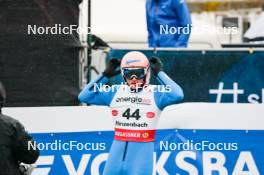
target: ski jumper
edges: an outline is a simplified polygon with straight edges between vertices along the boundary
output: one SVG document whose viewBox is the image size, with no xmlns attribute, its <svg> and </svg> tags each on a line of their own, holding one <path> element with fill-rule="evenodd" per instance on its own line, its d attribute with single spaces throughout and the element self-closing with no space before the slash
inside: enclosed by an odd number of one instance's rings
<svg viewBox="0 0 264 175">
<path fill-rule="evenodd" d="M 161 85 L 150 85 L 138 92 L 131 92 L 128 85 L 116 85 L 105 91 L 97 87 L 99 87 L 107 82 L 108 78 L 101 75 L 91 82 L 83 89 L 79 95 L 79 101 L 89 104 L 110 106 L 111 112 L 115 125 L 115 134 L 113 143 L 111 147 L 109 156 L 104 170 L 103 175 L 152 175 L 155 132 L 156 128 L 161 112 L 166 106 L 178 103 L 183 100 L 183 92 L 179 85 L 177 84 L 162 71 L 157 74 L 157 78 Z"/>
</svg>

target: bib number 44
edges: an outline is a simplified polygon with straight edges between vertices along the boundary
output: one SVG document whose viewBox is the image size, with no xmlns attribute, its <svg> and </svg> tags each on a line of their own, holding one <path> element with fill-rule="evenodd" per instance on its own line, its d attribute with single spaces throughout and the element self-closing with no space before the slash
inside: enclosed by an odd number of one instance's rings
<svg viewBox="0 0 264 175">
<path fill-rule="evenodd" d="M 128 109 L 126 109 L 124 113 L 123 112 L 122 117 L 124 117 L 128 119 L 129 120 L 131 118 L 136 118 L 134 119 L 139 120 L 141 116 L 140 117 L 139 110 L 140 109 L 137 109 L 133 112 L 132 113 L 129 107 Z"/>
</svg>

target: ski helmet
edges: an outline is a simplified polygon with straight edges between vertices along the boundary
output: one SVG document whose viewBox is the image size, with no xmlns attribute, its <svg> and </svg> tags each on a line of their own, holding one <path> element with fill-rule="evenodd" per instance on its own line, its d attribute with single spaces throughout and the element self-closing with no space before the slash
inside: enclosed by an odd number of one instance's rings
<svg viewBox="0 0 264 175">
<path fill-rule="evenodd" d="M 145 85 L 149 84 L 150 78 L 150 64 L 148 59 L 143 53 L 136 51 L 131 51 L 124 55 L 124 56 L 121 61 L 121 73 L 125 82 L 129 77 L 137 76 L 136 77 L 140 79 L 144 79 L 144 85 Z"/>
</svg>

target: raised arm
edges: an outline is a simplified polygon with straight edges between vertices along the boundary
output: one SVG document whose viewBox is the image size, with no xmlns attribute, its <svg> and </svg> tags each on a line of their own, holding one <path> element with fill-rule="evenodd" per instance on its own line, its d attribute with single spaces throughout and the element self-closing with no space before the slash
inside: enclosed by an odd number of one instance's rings
<svg viewBox="0 0 264 175">
<path fill-rule="evenodd" d="M 112 99 L 113 93 L 111 93 L 111 89 L 109 92 L 103 90 L 105 89 L 101 88 L 107 81 L 108 83 L 108 78 L 102 75 L 101 75 L 96 78 L 96 79 L 92 80 L 89 84 L 88 83 L 85 87 L 80 93 L 78 97 L 79 101 L 84 103 L 96 105 L 104 105 L 108 106 L 110 103 Z"/>
<path fill-rule="evenodd" d="M 166 106 L 179 103 L 180 102 L 183 100 L 184 96 L 182 88 L 168 76 L 167 75 L 166 73 L 162 71 L 162 63 L 159 58 L 157 58 L 155 57 L 150 60 L 153 66 L 152 67 L 153 72 L 157 79 L 160 83 L 162 87 L 163 88 L 157 86 L 157 88 L 158 88 L 155 93 L 154 96 L 156 103 L 160 110 L 163 110 Z M 162 89 L 162 91 L 158 91 L 161 90 Z"/>
<path fill-rule="evenodd" d="M 110 105 L 111 102 L 117 90 L 117 87 L 110 87 L 107 89 L 105 89 L 104 90 L 103 85 L 108 82 L 109 78 L 116 75 L 121 72 L 116 70 L 119 65 L 120 65 L 120 61 L 116 59 L 112 59 L 107 66 L 106 70 L 104 71 L 102 75 L 100 75 L 85 86 L 85 87 L 80 93 L 78 97 L 79 101 L 84 103 L 96 105 L 106 105 L 106 106 Z"/>
<path fill-rule="evenodd" d="M 162 109 L 163 109 L 167 106 L 174 104 L 176 104 L 182 101 L 184 97 L 183 91 L 181 87 L 169 77 L 168 77 L 166 73 L 162 71 L 160 71 L 157 76 L 158 81 L 163 85 L 160 85 L 165 87 L 165 92 L 159 92 L 155 93 L 155 99 L 159 108 Z"/>
</svg>

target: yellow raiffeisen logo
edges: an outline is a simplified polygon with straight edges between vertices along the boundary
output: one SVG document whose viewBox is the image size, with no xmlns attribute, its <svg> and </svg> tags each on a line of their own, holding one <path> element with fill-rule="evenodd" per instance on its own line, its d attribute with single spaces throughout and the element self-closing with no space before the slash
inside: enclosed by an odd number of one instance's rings
<svg viewBox="0 0 264 175">
<path fill-rule="evenodd" d="M 142 134 L 143 139 L 144 138 L 148 138 L 149 136 L 150 135 L 146 132 Z"/>
</svg>

